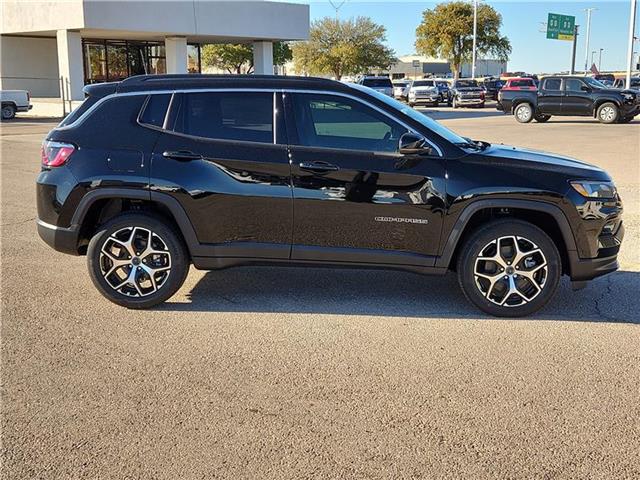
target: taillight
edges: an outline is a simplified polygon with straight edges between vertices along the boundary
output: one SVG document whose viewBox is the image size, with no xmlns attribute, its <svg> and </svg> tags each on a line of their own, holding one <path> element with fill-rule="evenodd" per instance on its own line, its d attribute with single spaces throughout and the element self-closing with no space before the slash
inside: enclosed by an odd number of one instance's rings
<svg viewBox="0 0 640 480">
<path fill-rule="evenodd" d="M 76 149 L 73 145 L 64 143 L 49 141 L 44 141 L 41 150 L 41 155 L 42 165 L 48 167 L 58 167 L 64 165 L 68 159 Z"/>
</svg>

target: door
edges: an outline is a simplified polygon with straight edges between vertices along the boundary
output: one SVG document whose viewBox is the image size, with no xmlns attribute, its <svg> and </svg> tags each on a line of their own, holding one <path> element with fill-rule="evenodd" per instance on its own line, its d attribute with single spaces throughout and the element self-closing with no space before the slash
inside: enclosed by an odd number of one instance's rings
<svg viewBox="0 0 640 480">
<path fill-rule="evenodd" d="M 562 103 L 562 113 L 566 115 L 574 115 L 583 116 L 592 114 L 592 107 L 591 88 L 586 83 L 579 79 L 575 78 L 568 78 L 564 80 L 564 95 Z"/>
<path fill-rule="evenodd" d="M 161 135 L 154 150 L 151 177 L 151 190 L 170 194 L 180 201 L 196 231 L 199 242 L 207 245 L 209 256 L 272 258 L 289 258 L 292 230 L 293 205 L 289 162 L 286 145 L 276 143 L 276 132 L 279 116 L 275 114 L 277 97 L 273 92 L 226 91 L 222 92 L 194 92 L 174 96 L 169 116 L 165 121 L 166 132 Z"/>
<path fill-rule="evenodd" d="M 549 78 L 543 80 L 541 87 L 538 93 L 538 109 L 539 113 L 553 115 L 562 113 L 562 99 L 563 101 L 562 80 L 559 78 Z"/>
<path fill-rule="evenodd" d="M 437 252 L 442 221 L 444 186 L 444 159 L 440 157 L 403 156 L 398 153 L 398 140 L 408 129 L 379 110 L 355 98 L 333 94 L 313 93 L 295 93 L 287 96 L 287 128 L 290 135 L 290 150 L 294 199 L 294 224 L 292 258 L 298 260 L 312 260 L 402 264 L 430 266 Z"/>
</svg>

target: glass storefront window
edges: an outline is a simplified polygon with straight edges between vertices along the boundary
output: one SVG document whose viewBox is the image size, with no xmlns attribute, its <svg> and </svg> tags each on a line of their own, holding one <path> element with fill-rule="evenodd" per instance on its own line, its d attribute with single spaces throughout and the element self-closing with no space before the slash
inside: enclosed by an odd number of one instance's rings
<svg viewBox="0 0 640 480">
<path fill-rule="evenodd" d="M 86 43 L 84 46 L 84 60 L 86 83 L 98 83 L 107 81 L 106 50 L 105 44 L 96 44 Z"/>
<path fill-rule="evenodd" d="M 118 81 L 134 75 L 149 74 L 166 74 L 166 55 L 164 42 L 90 39 L 83 39 L 84 71 L 86 84 L 110 81 Z M 200 46 L 196 44 L 187 44 L 187 61 L 189 73 L 200 73 Z"/>
<path fill-rule="evenodd" d="M 187 57 L 188 55 L 187 71 L 190 73 L 201 73 L 200 52 L 200 44 L 187 44 Z"/>
</svg>

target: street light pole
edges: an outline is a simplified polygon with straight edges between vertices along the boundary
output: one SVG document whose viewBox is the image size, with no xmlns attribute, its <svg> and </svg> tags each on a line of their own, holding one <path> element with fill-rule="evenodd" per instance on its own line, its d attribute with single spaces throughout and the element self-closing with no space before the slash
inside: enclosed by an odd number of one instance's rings
<svg viewBox="0 0 640 480">
<path fill-rule="evenodd" d="M 630 89 L 631 87 L 631 74 L 633 59 L 633 54 L 634 34 L 635 30 L 636 8 L 636 0 L 630 0 L 630 8 L 629 27 L 628 50 L 627 61 L 626 80 L 626 84 L 625 88 Z"/>
<path fill-rule="evenodd" d="M 597 10 L 596 8 L 588 8 L 584 10 L 587 12 L 587 26 L 586 33 L 585 56 L 585 66 L 584 71 L 586 75 L 589 67 L 588 64 L 589 47 L 590 35 L 591 15 L 592 11 Z"/>
<path fill-rule="evenodd" d="M 600 48 L 599 51 L 599 57 L 598 70 L 601 71 L 602 53 L 604 49 L 605 48 Z"/>
<path fill-rule="evenodd" d="M 471 77 L 475 79 L 476 73 L 476 55 L 477 33 L 477 14 L 478 0 L 473 0 L 474 9 L 473 22 L 473 40 L 472 63 L 472 73 Z"/>
</svg>

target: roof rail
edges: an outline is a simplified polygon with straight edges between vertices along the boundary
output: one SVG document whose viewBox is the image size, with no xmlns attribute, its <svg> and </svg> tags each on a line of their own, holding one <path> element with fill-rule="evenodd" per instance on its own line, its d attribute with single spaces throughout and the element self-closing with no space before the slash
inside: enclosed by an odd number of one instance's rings
<svg viewBox="0 0 640 480">
<path fill-rule="evenodd" d="M 180 80 L 225 79 L 246 79 L 250 78 L 261 79 L 279 79 L 307 81 L 314 81 L 326 83 L 334 82 L 334 80 L 318 77 L 285 76 L 275 75 L 257 75 L 253 74 L 249 75 L 219 74 L 199 74 L 190 73 L 186 74 L 149 74 L 132 76 L 125 79 L 120 82 L 120 86 L 131 86 L 142 83 L 152 81 Z"/>
</svg>

